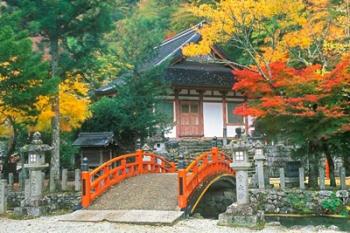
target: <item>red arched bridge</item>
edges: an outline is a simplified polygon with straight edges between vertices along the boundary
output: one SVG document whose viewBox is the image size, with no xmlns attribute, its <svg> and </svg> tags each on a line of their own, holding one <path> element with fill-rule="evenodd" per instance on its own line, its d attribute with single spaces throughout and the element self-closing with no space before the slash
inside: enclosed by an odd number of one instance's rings
<svg viewBox="0 0 350 233">
<path fill-rule="evenodd" d="M 92 171 L 82 171 L 82 178 L 83 187 L 82 194 L 82 206 L 85 208 L 91 207 L 110 192 L 112 193 L 109 201 L 107 205 L 113 205 L 113 201 L 115 202 L 118 195 L 130 196 L 135 201 L 145 201 L 139 194 L 144 193 L 143 187 L 137 191 L 127 191 L 127 186 L 141 186 L 127 182 L 132 177 L 146 177 L 150 174 L 162 174 L 167 175 L 160 178 L 165 180 L 174 177 L 174 183 L 168 182 L 162 186 L 178 186 L 176 187 L 169 187 L 170 192 L 168 196 L 172 196 L 178 207 L 182 210 L 188 211 L 192 213 L 203 196 L 211 186 L 216 186 L 220 183 L 226 185 L 231 185 L 234 189 L 235 181 L 235 171 L 230 167 L 231 159 L 216 147 L 214 147 L 210 150 L 199 155 L 187 168 L 177 170 L 175 164 L 166 160 L 165 158 L 154 153 L 138 150 L 134 153 L 119 156 L 108 161 Z M 145 187 L 155 183 L 154 175 L 147 181 L 141 181 Z M 125 194 L 118 194 L 114 195 L 113 192 L 119 192 L 112 188 L 124 185 L 119 191 Z M 155 186 L 153 192 L 163 192 L 163 187 Z M 157 204 L 152 204 L 155 209 Z M 162 201 L 158 199 L 158 204 Z"/>
</svg>

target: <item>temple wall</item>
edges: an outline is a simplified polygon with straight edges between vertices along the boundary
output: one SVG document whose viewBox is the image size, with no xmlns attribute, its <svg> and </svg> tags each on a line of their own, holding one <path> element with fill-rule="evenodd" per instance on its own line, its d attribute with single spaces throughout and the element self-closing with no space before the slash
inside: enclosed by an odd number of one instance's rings
<svg viewBox="0 0 350 233">
<path fill-rule="evenodd" d="M 223 104 L 221 103 L 212 103 L 204 102 L 203 105 L 203 109 L 204 129 L 204 137 L 215 137 L 213 136 L 219 137 L 223 137 Z"/>
</svg>

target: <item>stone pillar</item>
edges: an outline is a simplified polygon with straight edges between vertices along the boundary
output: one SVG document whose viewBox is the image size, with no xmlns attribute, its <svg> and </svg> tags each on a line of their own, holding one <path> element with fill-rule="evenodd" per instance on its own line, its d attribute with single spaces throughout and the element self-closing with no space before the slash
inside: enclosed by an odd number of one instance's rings
<svg viewBox="0 0 350 233">
<path fill-rule="evenodd" d="M 339 171 L 340 175 L 340 184 L 341 190 L 345 190 L 347 189 L 346 184 L 346 171 L 344 167 L 340 167 Z"/>
<path fill-rule="evenodd" d="M 320 190 L 325 190 L 325 170 L 324 166 L 320 166 L 319 169 L 319 186 Z"/>
<path fill-rule="evenodd" d="M 42 189 L 45 190 L 45 172 L 42 172 Z"/>
<path fill-rule="evenodd" d="M 2 179 L 1 181 L 0 179 L 0 214 L 5 214 L 7 210 L 7 181 Z"/>
<path fill-rule="evenodd" d="M 75 169 L 75 191 L 78 191 L 76 192 L 80 191 L 81 187 L 81 173 L 80 169 Z"/>
<path fill-rule="evenodd" d="M 259 189 L 264 190 L 265 188 L 265 181 L 264 168 L 264 164 L 265 158 L 262 152 L 262 150 L 259 151 L 261 152 L 255 154 L 255 161 L 258 180 L 258 185 Z"/>
<path fill-rule="evenodd" d="M 8 179 L 9 183 L 8 188 L 9 190 L 13 190 L 14 180 L 14 174 L 13 173 L 9 173 L 8 175 Z"/>
<path fill-rule="evenodd" d="M 280 173 L 280 186 L 281 190 L 285 190 L 285 173 L 284 168 L 281 168 L 279 169 Z"/>
<path fill-rule="evenodd" d="M 21 169 L 20 173 L 19 174 L 19 182 L 20 190 L 23 191 L 24 191 L 25 180 L 24 173 L 24 169 Z"/>
<path fill-rule="evenodd" d="M 227 128 L 228 127 L 224 126 L 223 131 L 223 146 L 226 146 L 227 144 Z"/>
<path fill-rule="evenodd" d="M 61 183 L 62 187 L 61 187 L 63 191 L 67 191 L 67 183 L 68 175 L 68 171 L 67 169 L 63 169 L 62 172 L 62 178 Z"/>
<path fill-rule="evenodd" d="M 24 200 L 26 205 L 28 205 L 30 201 L 31 192 L 30 183 L 30 179 L 25 179 L 24 190 L 25 200 Z"/>
<path fill-rule="evenodd" d="M 300 190 L 305 190 L 305 182 L 304 184 L 305 176 L 305 172 L 303 167 L 300 167 L 299 170 L 299 184 Z"/>
<path fill-rule="evenodd" d="M 42 197 L 42 185 L 43 183 L 42 178 L 43 178 L 41 170 L 34 170 L 30 172 L 30 203 L 34 205 L 38 205 L 37 204 Z"/>
<path fill-rule="evenodd" d="M 236 187 L 237 203 L 238 205 L 242 205 L 249 204 L 248 182 L 248 171 L 246 170 L 241 170 L 236 172 Z"/>
</svg>

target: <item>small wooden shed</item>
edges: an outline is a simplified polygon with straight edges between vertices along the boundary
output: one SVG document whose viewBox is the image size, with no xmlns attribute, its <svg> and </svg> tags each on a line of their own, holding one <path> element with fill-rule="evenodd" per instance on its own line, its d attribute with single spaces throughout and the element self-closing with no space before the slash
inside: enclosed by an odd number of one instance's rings
<svg viewBox="0 0 350 233">
<path fill-rule="evenodd" d="M 80 146 L 80 157 L 81 161 L 85 156 L 88 160 L 88 165 L 92 168 L 97 167 L 116 156 L 117 150 L 117 144 L 114 138 L 113 132 L 81 132 L 76 140 L 73 142 L 73 146 Z"/>
</svg>

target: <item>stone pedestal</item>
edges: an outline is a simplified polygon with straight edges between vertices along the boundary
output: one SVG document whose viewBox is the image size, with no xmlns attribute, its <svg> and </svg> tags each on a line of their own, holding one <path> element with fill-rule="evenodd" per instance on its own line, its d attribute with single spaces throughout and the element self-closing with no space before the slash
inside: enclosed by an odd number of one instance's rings
<svg viewBox="0 0 350 233">
<path fill-rule="evenodd" d="M 262 211 L 258 211 L 252 208 L 249 204 L 242 205 L 236 204 L 238 203 L 234 203 L 228 207 L 227 208 L 226 212 L 219 215 L 219 218 L 218 225 L 225 226 L 240 227 L 244 227 L 256 229 L 260 229 L 264 227 L 265 222 L 264 217 L 264 212 Z"/>
<path fill-rule="evenodd" d="M 5 214 L 7 210 L 7 181 L 2 179 L 0 181 L 0 214 Z"/>
</svg>

